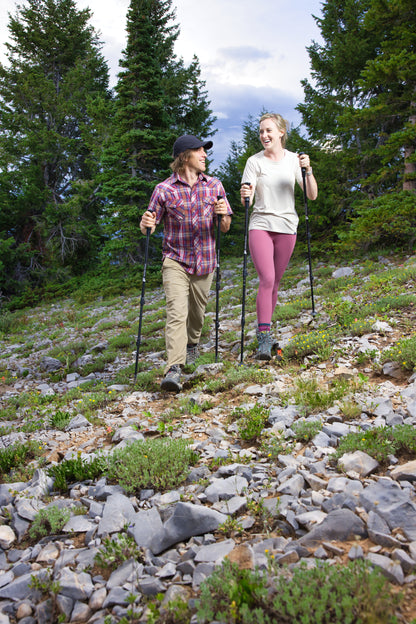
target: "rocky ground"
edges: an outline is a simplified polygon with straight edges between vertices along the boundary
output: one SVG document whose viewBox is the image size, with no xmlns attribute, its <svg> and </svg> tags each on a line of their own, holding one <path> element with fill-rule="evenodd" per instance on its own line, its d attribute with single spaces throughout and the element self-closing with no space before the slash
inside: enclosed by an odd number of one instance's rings
<svg viewBox="0 0 416 624">
<path fill-rule="evenodd" d="M 59 378 L 55 374 L 63 363 L 49 355 L 53 341 L 47 337 L 49 321 L 71 305 L 65 302 L 35 310 L 45 329 L 26 337 L 27 349 L 5 337 L 1 344 L 1 369 L 9 372 L 0 385 L 0 405 L 4 410 L 12 397 L 31 392 L 44 396 L 62 396 L 92 379 L 105 384 L 106 392 L 116 397 L 101 408 L 98 421 L 91 423 L 80 410 L 63 431 L 45 427 L 28 431 L 21 425 L 39 417 L 39 407 L 16 409 L 15 419 L 3 420 L 0 445 L 3 449 L 18 441 L 35 440 L 44 448 L 31 480 L 0 483 L 0 623 L 31 624 L 58 621 L 56 613 L 64 614 L 66 621 L 85 623 L 118 622 L 129 610 L 129 595 L 135 594 L 135 621 L 149 621 L 148 601 L 162 592 L 165 603 L 179 596 L 193 604 L 201 584 L 226 557 L 245 567 L 267 569 L 270 553 L 278 563 L 296 566 L 305 561 L 309 567 L 320 560 L 343 562 L 365 557 L 404 593 L 398 617 L 409 624 L 416 615 L 416 461 L 411 456 L 402 460 L 390 454 L 387 467 L 360 451 L 344 455 L 338 464 L 330 460 L 340 441 L 348 432 L 416 423 L 416 375 L 406 374 L 397 364 L 358 364 L 360 354 L 373 352 L 373 360 L 404 333 L 396 317 L 373 321 L 370 332 L 362 336 L 342 336 L 326 361 L 309 358 L 289 368 L 276 360 L 259 365 L 252 358 L 254 331 L 252 311 L 246 331 L 244 367 L 260 367 L 269 374 L 267 383 L 243 383 L 213 395 L 203 382 L 222 377 L 225 358 L 239 362 L 239 339 L 223 339 L 223 333 L 240 330 L 239 305 L 228 305 L 221 311 L 220 362 L 202 365 L 187 374 L 183 393 L 174 395 L 138 390 L 131 385 L 112 383 L 117 369 L 132 363 L 135 352 L 126 353 L 103 370 L 83 376 L 76 369 Z M 66 496 L 56 492 L 47 468 L 51 463 L 75 456 L 87 457 L 98 449 L 107 454 L 133 440 L 163 436 L 189 439 L 200 457 L 185 483 L 173 491 L 142 490 L 138 496 L 129 496 L 118 486 L 101 480 L 71 484 Z M 296 379 L 314 379 L 325 389 L 336 379 L 354 380 L 366 378 L 352 398 L 361 407 L 356 417 L 347 421 L 338 402 L 325 410 L 308 414 L 296 403 L 281 400 Z M 257 404 L 268 409 L 267 433 L 291 443 L 290 451 L 267 457 L 258 444 L 241 441 L 229 414 L 238 406 L 250 407 Z M 126 530 L 143 552 L 142 558 L 127 560 L 113 571 L 100 569 L 95 558 L 106 538 Z M 53 505 L 70 510 L 70 516 L 61 533 L 33 541 L 27 533 L 40 509 Z M 304 327 L 317 328 L 328 320 L 316 281 L 316 318 L 307 309 L 292 323 L 280 323 L 274 332 L 283 350 L 295 334 Z M 295 423 L 321 421 L 321 430 L 308 442 L 293 442 Z M 160 418 L 183 400 L 210 408 L 173 417 L 162 431 Z M 94 322 L 89 333 L 96 337 L 79 365 L 92 362 L 107 346 Z M 163 366 L 164 352 L 142 352 L 139 361 L 150 369 Z M 309 291 L 307 278 L 281 292 L 281 302 Z M 60 585 L 53 601 L 39 588 L 46 573 Z M 138 302 L 127 298 L 105 313 L 113 319 Z M 147 304 L 164 306 L 162 292 L 157 289 L 147 296 Z M 341 279 L 359 268 L 334 268 L 331 277 Z M 233 273 L 224 271 L 222 289 L 233 287 Z M 409 336 L 413 328 L 413 312 L 405 311 Z M 211 331 L 203 350 L 212 351 L 215 337 Z M 90 306 L 91 318 L 102 316 L 100 305 Z M 253 298 L 256 280 L 251 278 L 247 289 Z M 414 293 L 414 282 L 410 279 L 406 292 Z"/>
</svg>

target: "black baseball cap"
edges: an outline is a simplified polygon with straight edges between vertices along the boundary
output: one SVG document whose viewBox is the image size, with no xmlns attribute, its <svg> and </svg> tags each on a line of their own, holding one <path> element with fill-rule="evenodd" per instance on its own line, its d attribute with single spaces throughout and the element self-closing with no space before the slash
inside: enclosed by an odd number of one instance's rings
<svg viewBox="0 0 416 624">
<path fill-rule="evenodd" d="M 204 142 L 199 139 L 193 135 L 183 135 L 176 140 L 173 147 L 173 158 L 176 159 L 180 154 L 189 149 L 197 149 L 201 147 L 205 149 L 211 149 L 213 146 L 213 141 L 208 141 Z"/>
</svg>

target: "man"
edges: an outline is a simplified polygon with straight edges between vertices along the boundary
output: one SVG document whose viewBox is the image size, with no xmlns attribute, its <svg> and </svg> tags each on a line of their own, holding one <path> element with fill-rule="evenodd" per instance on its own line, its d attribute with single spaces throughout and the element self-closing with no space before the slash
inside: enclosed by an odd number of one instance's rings
<svg viewBox="0 0 416 624">
<path fill-rule="evenodd" d="M 215 235 L 216 219 L 221 218 L 221 232 L 225 233 L 230 229 L 232 211 L 220 181 L 205 174 L 207 150 L 213 146 L 212 141 L 203 142 L 193 135 L 183 135 L 176 140 L 173 147 L 172 175 L 155 187 L 147 210 L 142 217 L 139 227 L 144 235 L 149 227 L 152 233 L 160 222 L 164 222 L 162 275 L 166 301 L 166 327 L 165 331 L 167 363 L 161 389 L 178 393 L 181 389 L 181 365 L 194 363 L 198 355 L 198 348 L 207 302 L 216 264 Z"/>
</svg>

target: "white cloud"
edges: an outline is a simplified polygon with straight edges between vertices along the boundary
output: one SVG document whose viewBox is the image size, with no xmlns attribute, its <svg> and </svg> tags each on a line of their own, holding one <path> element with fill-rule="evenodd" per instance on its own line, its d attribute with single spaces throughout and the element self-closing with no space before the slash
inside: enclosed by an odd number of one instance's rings
<svg viewBox="0 0 416 624">
<path fill-rule="evenodd" d="M 175 48 L 177 55 L 189 64 L 194 55 L 198 57 L 212 107 L 216 111 L 218 132 L 214 139 L 215 143 L 214 155 L 216 163 L 225 159 L 230 141 L 241 139 L 241 124 L 250 114 L 256 117 L 262 108 L 284 114 L 294 126 L 300 122 L 299 117 L 294 108 L 304 98 L 300 80 L 309 77 L 309 59 L 306 48 L 314 39 L 320 41 L 320 32 L 311 14 L 321 15 L 321 0 L 264 0 L 260 3 L 249 0 L 210 0 L 204 7 L 192 0 L 174 0 L 173 5 L 176 9 L 176 22 L 180 27 L 180 33 Z M 79 8 L 89 7 L 93 13 L 91 23 L 100 33 L 103 44 L 102 52 L 109 65 L 113 86 L 119 69 L 118 63 L 126 43 L 125 26 L 129 0 L 76 0 Z M 8 23 L 7 12 L 15 13 L 17 4 L 24 4 L 24 0 L 0 0 L 0 24 Z M 5 62 L 4 45 L 8 31 L 2 28 L 3 37 L 0 41 L 0 61 Z"/>
</svg>

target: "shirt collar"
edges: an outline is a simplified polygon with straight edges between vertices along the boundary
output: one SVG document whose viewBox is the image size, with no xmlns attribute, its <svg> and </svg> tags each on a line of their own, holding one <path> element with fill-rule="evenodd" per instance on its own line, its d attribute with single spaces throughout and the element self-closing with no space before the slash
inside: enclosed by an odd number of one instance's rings
<svg viewBox="0 0 416 624">
<path fill-rule="evenodd" d="M 176 172 L 174 172 L 172 176 L 173 180 L 172 179 L 173 183 L 181 183 L 187 185 L 189 184 Z M 198 181 L 202 181 L 207 182 L 207 175 L 202 172 L 198 174 Z"/>
</svg>

